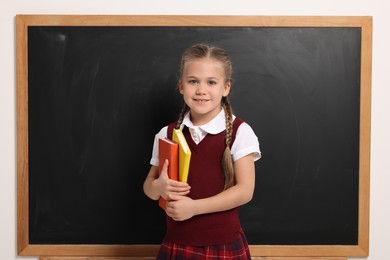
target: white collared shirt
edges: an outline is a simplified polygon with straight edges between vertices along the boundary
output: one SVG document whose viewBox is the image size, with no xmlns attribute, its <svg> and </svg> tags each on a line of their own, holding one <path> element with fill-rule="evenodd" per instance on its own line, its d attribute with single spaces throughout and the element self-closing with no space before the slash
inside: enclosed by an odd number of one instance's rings
<svg viewBox="0 0 390 260">
<path fill-rule="evenodd" d="M 259 147 L 259 143 L 257 137 L 251 127 L 246 123 L 242 123 L 237 130 L 236 137 L 231 149 L 232 158 L 235 161 L 249 154 L 253 154 L 254 160 L 255 161 L 261 158 L 261 153 Z M 194 126 L 190 119 L 189 113 L 186 114 L 181 125 L 181 129 L 187 126 L 194 142 L 198 144 L 202 141 L 207 134 L 216 134 L 220 133 L 226 129 L 225 120 L 225 112 L 223 108 L 220 113 L 213 119 L 206 124 L 199 126 Z M 168 126 L 164 126 L 160 131 L 155 137 L 154 142 L 152 156 L 150 164 L 157 166 L 159 165 L 158 154 L 158 138 L 167 138 L 167 130 Z M 233 114 L 233 121 L 235 117 Z"/>
</svg>

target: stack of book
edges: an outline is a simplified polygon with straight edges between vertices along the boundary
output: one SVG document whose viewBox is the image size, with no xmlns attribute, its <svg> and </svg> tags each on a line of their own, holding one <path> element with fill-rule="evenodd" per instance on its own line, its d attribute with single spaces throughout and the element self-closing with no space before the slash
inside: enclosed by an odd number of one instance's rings
<svg viewBox="0 0 390 260">
<path fill-rule="evenodd" d="M 182 182 L 187 182 L 191 155 L 191 151 L 181 130 L 182 129 L 173 129 L 172 140 L 167 138 L 163 139 L 159 138 L 159 174 L 161 174 L 162 168 L 166 159 L 168 159 L 169 163 L 168 170 L 168 178 Z M 166 200 L 160 197 L 159 204 L 161 208 L 166 209 Z"/>
</svg>

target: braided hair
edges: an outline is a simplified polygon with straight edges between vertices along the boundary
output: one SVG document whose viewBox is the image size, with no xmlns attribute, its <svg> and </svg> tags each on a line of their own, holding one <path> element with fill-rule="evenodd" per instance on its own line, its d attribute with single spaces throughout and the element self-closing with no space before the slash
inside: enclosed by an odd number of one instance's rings
<svg viewBox="0 0 390 260">
<path fill-rule="evenodd" d="M 229 55 L 222 49 L 217 47 L 204 44 L 197 44 L 190 47 L 183 53 L 181 63 L 179 83 L 181 85 L 184 67 L 186 62 L 192 61 L 196 59 L 207 58 L 211 58 L 217 60 L 223 65 L 225 78 L 225 83 L 230 83 L 232 74 L 232 64 Z M 235 182 L 234 173 L 234 163 L 231 154 L 230 145 L 231 147 L 233 128 L 233 121 L 232 108 L 227 96 L 222 98 L 221 105 L 225 112 L 226 131 L 225 132 L 225 148 L 221 162 L 221 166 L 225 176 L 224 190 L 234 186 Z M 176 122 L 175 128 L 179 129 L 185 115 L 190 109 L 184 102 L 183 107 Z"/>
</svg>

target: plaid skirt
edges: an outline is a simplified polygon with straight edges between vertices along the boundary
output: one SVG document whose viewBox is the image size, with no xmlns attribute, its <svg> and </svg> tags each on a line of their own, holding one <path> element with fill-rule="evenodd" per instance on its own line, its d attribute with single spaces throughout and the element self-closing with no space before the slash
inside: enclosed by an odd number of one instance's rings
<svg viewBox="0 0 390 260">
<path fill-rule="evenodd" d="M 206 246 L 189 246 L 177 244 L 173 242 L 163 241 L 158 254 L 157 260 L 216 260 L 221 259 L 244 260 L 250 260 L 251 258 L 247 240 L 243 232 L 241 230 L 241 235 L 235 240 L 231 242 L 226 244 Z"/>
</svg>

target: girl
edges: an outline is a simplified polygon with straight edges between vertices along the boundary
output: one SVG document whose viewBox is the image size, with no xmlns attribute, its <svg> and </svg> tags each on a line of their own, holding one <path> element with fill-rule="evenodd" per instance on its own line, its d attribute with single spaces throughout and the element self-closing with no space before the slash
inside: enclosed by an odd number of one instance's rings
<svg viewBox="0 0 390 260">
<path fill-rule="evenodd" d="M 184 106 L 177 121 L 161 129 L 155 138 L 150 170 L 144 183 L 144 193 L 153 200 L 158 200 L 160 196 L 168 200 L 166 209 L 167 219 L 167 231 L 157 258 L 164 259 L 250 259 L 250 254 L 247 242 L 238 218 L 238 207 L 250 201 L 254 192 L 255 176 L 254 162 L 261 157 L 257 138 L 250 126 L 234 116 L 227 96 L 231 87 L 232 66 L 229 56 L 223 49 L 201 44 L 197 44 L 187 49 L 182 56 L 179 84 L 179 90 L 184 100 Z M 171 138 L 173 127 L 182 129 L 192 152 L 188 181 L 187 183 L 170 180 L 167 175 L 168 161 L 158 162 L 158 138 Z M 164 163 L 162 172 L 159 177 L 158 168 L 159 163 Z"/>
</svg>

